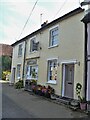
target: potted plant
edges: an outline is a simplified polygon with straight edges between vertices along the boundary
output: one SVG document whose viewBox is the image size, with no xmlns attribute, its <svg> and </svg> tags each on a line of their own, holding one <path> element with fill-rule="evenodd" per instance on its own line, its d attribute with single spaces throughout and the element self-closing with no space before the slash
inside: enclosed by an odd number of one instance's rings
<svg viewBox="0 0 90 120">
<path fill-rule="evenodd" d="M 37 85 L 37 93 L 38 95 L 42 95 L 42 86 L 41 85 Z"/>
<path fill-rule="evenodd" d="M 85 110 L 86 108 L 86 101 L 84 97 L 80 97 L 80 106 L 81 110 Z"/>
<path fill-rule="evenodd" d="M 32 79 L 31 81 L 30 79 L 30 85 L 37 85 L 37 80 Z"/>
<path fill-rule="evenodd" d="M 80 104 L 80 106 L 81 110 L 85 110 L 86 108 L 86 101 L 85 97 L 82 97 L 81 95 L 82 85 L 79 83 L 77 83 L 76 86 L 76 93 L 78 97 Z"/>
<path fill-rule="evenodd" d="M 55 91 L 52 87 L 48 85 L 46 95 L 47 98 L 51 98 L 52 95 L 54 95 Z"/>
</svg>

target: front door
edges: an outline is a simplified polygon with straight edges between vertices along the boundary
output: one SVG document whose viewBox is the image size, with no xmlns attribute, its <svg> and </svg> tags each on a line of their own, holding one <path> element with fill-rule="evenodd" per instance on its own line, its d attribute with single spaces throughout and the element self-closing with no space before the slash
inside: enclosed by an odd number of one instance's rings
<svg viewBox="0 0 90 120">
<path fill-rule="evenodd" d="M 64 97 L 73 98 L 73 93 L 74 93 L 73 89 L 74 85 L 74 64 L 64 64 L 63 67 L 63 73 L 64 71 L 63 75 L 64 89 Z"/>
</svg>

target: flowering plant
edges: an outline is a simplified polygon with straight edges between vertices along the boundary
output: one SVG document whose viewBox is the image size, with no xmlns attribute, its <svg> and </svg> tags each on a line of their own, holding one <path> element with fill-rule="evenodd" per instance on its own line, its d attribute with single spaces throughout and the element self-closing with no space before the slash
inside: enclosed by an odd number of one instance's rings
<svg viewBox="0 0 90 120">
<path fill-rule="evenodd" d="M 76 93 L 78 96 L 78 98 L 81 103 L 85 103 L 86 102 L 85 98 L 81 96 L 81 92 L 82 86 L 80 83 L 77 83 L 76 86 Z"/>
</svg>

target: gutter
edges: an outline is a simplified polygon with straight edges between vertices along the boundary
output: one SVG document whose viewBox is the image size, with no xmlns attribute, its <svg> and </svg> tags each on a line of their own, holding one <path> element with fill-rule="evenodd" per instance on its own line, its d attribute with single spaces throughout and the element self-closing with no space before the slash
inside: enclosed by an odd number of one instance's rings
<svg viewBox="0 0 90 120">
<path fill-rule="evenodd" d="M 90 4 L 90 1 L 86 1 L 85 3 L 85 1 L 81 3 L 81 7 L 82 6 L 89 4 Z"/>
</svg>

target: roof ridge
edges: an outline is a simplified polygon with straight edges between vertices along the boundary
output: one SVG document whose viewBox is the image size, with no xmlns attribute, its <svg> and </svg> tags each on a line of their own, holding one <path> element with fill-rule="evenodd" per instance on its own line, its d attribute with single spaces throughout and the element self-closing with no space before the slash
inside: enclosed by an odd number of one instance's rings
<svg viewBox="0 0 90 120">
<path fill-rule="evenodd" d="M 85 10 L 80 7 L 77 8 L 67 13 L 62 16 L 61 16 L 58 18 L 54 20 L 49 23 L 48 23 L 43 27 L 42 27 L 31 33 L 24 37 L 12 44 L 12 46 L 13 46 L 21 42 L 26 40 L 26 38 L 27 38 L 34 35 L 35 34 L 39 32 L 40 32 L 40 31 L 45 29 L 53 24 L 54 24 L 59 21 L 61 21 L 70 17 L 74 15 L 84 11 Z"/>
</svg>

